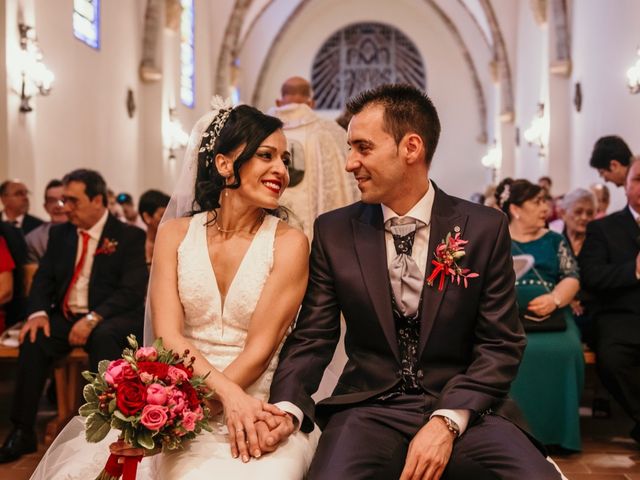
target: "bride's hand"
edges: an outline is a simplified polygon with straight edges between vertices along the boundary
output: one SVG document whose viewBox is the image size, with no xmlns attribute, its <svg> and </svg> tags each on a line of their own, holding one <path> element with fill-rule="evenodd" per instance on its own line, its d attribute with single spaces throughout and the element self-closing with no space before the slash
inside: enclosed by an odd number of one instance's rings
<svg viewBox="0 0 640 480">
<path fill-rule="evenodd" d="M 272 415 L 284 415 L 286 414 L 274 406 L 246 394 L 241 388 L 236 386 L 220 397 L 224 410 L 227 425 L 232 456 L 236 459 L 239 455 L 244 463 L 248 462 L 251 456 L 258 458 L 262 455 L 259 445 L 258 438 L 255 427 L 256 421 L 263 421 L 269 424 L 273 424 Z"/>
</svg>

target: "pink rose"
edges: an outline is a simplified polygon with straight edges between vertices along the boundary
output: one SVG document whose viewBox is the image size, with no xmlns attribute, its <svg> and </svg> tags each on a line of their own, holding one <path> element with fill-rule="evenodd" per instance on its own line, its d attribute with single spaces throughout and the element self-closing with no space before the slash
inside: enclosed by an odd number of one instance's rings
<svg viewBox="0 0 640 480">
<path fill-rule="evenodd" d="M 155 377 L 151 374 L 147 372 L 141 372 L 139 376 L 141 381 L 146 384 L 153 382 L 154 378 Z"/>
<path fill-rule="evenodd" d="M 168 370 L 168 376 L 172 384 L 178 384 L 188 380 L 187 374 L 184 370 L 177 368 L 171 365 Z"/>
<path fill-rule="evenodd" d="M 148 405 L 143 408 L 141 417 L 140 421 L 144 426 L 150 430 L 158 430 L 164 426 L 167 422 L 168 418 L 167 413 L 167 407 L 162 406 L 158 405 Z"/>
<path fill-rule="evenodd" d="M 183 414 L 181 425 L 186 431 L 192 431 L 195 429 L 196 423 L 198 419 L 198 414 L 189 410 L 185 410 Z"/>
<path fill-rule="evenodd" d="M 135 352 L 135 357 L 137 361 L 152 361 L 150 362 L 156 361 L 158 357 L 158 353 L 154 347 L 141 347 Z"/>
<path fill-rule="evenodd" d="M 113 385 L 120 383 L 126 379 L 131 379 L 136 377 L 136 373 L 127 361 L 123 359 L 119 359 L 111 362 L 110 363 L 105 373 L 105 379 L 108 384 Z"/>
<path fill-rule="evenodd" d="M 167 395 L 166 388 L 162 385 L 157 383 L 153 383 L 147 387 L 147 403 L 154 405 L 165 405 L 167 401 Z"/>
</svg>

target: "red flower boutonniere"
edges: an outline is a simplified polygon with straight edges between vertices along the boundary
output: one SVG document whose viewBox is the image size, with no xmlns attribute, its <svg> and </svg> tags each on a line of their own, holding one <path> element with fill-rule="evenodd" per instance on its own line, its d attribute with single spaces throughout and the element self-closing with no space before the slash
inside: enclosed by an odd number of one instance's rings
<svg viewBox="0 0 640 480">
<path fill-rule="evenodd" d="M 108 238 L 104 238 L 102 244 L 96 250 L 94 256 L 101 255 L 110 255 L 116 252 L 118 241 Z"/>
<path fill-rule="evenodd" d="M 436 247 L 435 254 L 435 258 L 431 261 L 435 268 L 426 281 L 429 286 L 433 286 L 434 280 L 440 275 L 439 281 L 438 290 L 442 291 L 444 287 L 447 277 L 451 277 L 451 281 L 460 285 L 461 278 L 466 289 L 468 285 L 468 279 L 479 277 L 478 273 L 471 272 L 469 268 L 461 268 L 457 262 L 465 256 L 464 246 L 469 242 L 460 238 L 460 233 L 459 231 L 452 235 L 450 231 L 444 240 Z"/>
</svg>

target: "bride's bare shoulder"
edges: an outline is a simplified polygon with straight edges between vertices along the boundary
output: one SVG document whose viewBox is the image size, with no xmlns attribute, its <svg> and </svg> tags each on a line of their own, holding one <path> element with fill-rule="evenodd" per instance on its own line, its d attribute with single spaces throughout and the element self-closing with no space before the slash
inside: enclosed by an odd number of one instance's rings
<svg viewBox="0 0 640 480">
<path fill-rule="evenodd" d="M 165 221 L 159 226 L 157 236 L 156 243 L 160 242 L 166 245 L 176 245 L 182 241 L 186 234 L 192 217 L 182 217 Z"/>
<path fill-rule="evenodd" d="M 300 251 L 304 255 L 308 255 L 309 249 L 309 240 L 305 233 L 281 220 L 278 224 L 276 235 L 276 251 L 280 250 L 282 251 L 291 253 L 292 250 Z"/>
</svg>

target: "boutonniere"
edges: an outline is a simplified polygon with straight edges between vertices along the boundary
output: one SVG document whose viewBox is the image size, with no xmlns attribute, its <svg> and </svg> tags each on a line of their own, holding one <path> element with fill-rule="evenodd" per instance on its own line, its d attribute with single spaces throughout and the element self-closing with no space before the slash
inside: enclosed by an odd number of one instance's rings
<svg viewBox="0 0 640 480">
<path fill-rule="evenodd" d="M 453 236 L 450 231 L 444 240 L 436 247 L 435 254 L 435 259 L 432 260 L 432 265 L 435 267 L 431 274 L 426 281 L 429 286 L 433 286 L 434 281 L 440 275 L 439 281 L 438 290 L 442 292 L 447 278 L 450 277 L 452 282 L 456 282 L 459 286 L 462 279 L 465 288 L 469 287 L 467 279 L 479 277 L 478 273 L 471 272 L 469 268 L 461 268 L 457 262 L 465 256 L 464 246 L 469 242 L 460 238 L 460 233 L 458 230 Z"/>
<path fill-rule="evenodd" d="M 116 252 L 118 241 L 108 238 L 104 238 L 102 244 L 96 250 L 94 256 L 101 255 L 110 255 Z"/>
</svg>

